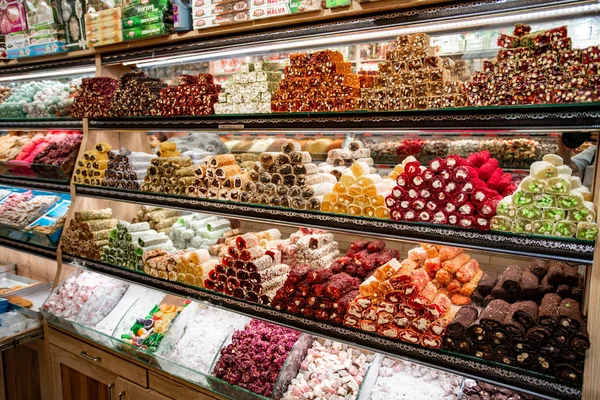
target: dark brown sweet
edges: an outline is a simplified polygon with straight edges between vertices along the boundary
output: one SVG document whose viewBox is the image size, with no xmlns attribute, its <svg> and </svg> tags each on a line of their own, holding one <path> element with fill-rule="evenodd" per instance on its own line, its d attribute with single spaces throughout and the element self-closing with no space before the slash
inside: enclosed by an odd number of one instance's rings
<svg viewBox="0 0 600 400">
<path fill-rule="evenodd" d="M 583 299 L 584 283 L 583 277 L 579 277 L 579 278 L 578 282 L 576 286 L 572 288 L 571 297 L 577 301 L 581 303 Z"/>
<path fill-rule="evenodd" d="M 569 343 L 569 347 L 577 352 L 582 353 L 589 349 L 590 345 L 589 333 L 586 326 L 582 326 L 578 331 L 573 334 Z"/>
<path fill-rule="evenodd" d="M 493 349 L 491 345 L 489 344 L 481 343 L 477 343 L 479 344 L 474 344 L 472 354 L 477 357 L 480 358 L 487 360 L 491 360 L 493 356 Z"/>
<path fill-rule="evenodd" d="M 472 354 L 473 344 L 469 338 L 463 337 L 464 338 L 458 340 L 456 350 L 460 353 L 471 355 Z"/>
<path fill-rule="evenodd" d="M 548 339 L 552 335 L 549 329 L 543 326 L 534 326 L 527 331 L 525 335 L 525 339 L 529 342 L 535 345 L 542 343 Z"/>
<path fill-rule="evenodd" d="M 499 363 L 507 365 L 514 365 L 516 361 L 512 351 L 508 346 L 497 346 L 493 351 L 493 360 Z"/>
<path fill-rule="evenodd" d="M 557 377 L 563 380 L 575 383 L 581 382 L 583 377 L 583 371 L 575 366 L 568 364 L 557 364 L 556 367 L 556 373 Z"/>
<path fill-rule="evenodd" d="M 538 306 L 535 302 L 531 301 L 522 301 L 515 304 L 516 309 L 514 313 L 513 318 L 524 326 L 525 329 L 528 329 L 537 324 L 538 318 Z"/>
<path fill-rule="evenodd" d="M 545 374 L 551 374 L 554 370 L 554 362 L 552 358 L 539 354 L 534 357 L 534 359 L 533 366 L 535 370 Z"/>
<path fill-rule="evenodd" d="M 483 306 L 485 296 L 482 295 L 479 288 L 477 288 L 473 293 L 471 296 L 471 303 L 477 306 Z"/>
<path fill-rule="evenodd" d="M 562 300 L 558 308 L 558 317 L 559 325 L 563 327 L 572 331 L 577 331 L 581 327 L 583 318 L 581 313 L 580 306 L 579 302 L 569 298 Z"/>
<path fill-rule="evenodd" d="M 524 349 L 525 350 L 516 351 L 515 353 L 515 357 L 517 366 L 528 369 L 533 363 L 534 354 L 532 351 Z"/>
<path fill-rule="evenodd" d="M 488 339 L 493 346 L 505 345 L 506 344 L 511 340 L 508 333 L 503 329 L 502 328 L 498 328 L 488 332 Z"/>
<path fill-rule="evenodd" d="M 503 323 L 507 313 L 509 312 L 510 306 L 506 301 L 499 299 L 491 301 L 489 305 L 482 311 L 480 317 L 481 323 L 483 327 L 489 330 L 500 327 Z"/>
<path fill-rule="evenodd" d="M 567 264 L 563 264 L 563 269 L 564 279 L 563 283 L 569 286 L 573 287 L 577 285 L 580 277 L 580 275 L 578 271 L 578 267 Z"/>
<path fill-rule="evenodd" d="M 481 321 L 482 320 L 478 319 L 469 326 L 468 331 L 468 335 L 470 339 L 471 339 L 473 343 L 482 343 L 487 341 L 487 332 L 485 328 L 481 325 Z"/>
<path fill-rule="evenodd" d="M 530 268 L 531 272 L 535 275 L 540 279 L 541 279 L 547 274 L 548 270 L 548 263 L 546 260 L 534 259 L 530 262 Z"/>
<path fill-rule="evenodd" d="M 540 286 L 539 282 L 539 278 L 529 269 L 525 269 L 521 275 L 521 279 L 519 283 L 520 297 L 525 300 L 531 300 L 538 301 L 541 296 Z"/>
<path fill-rule="evenodd" d="M 486 296 L 483 301 L 483 307 L 487 307 L 487 304 L 488 306 L 490 302 L 494 300 L 494 298 L 491 294 L 487 296 Z"/>
<path fill-rule="evenodd" d="M 553 359 L 559 359 L 559 357 L 562 351 L 562 346 L 556 341 L 551 339 L 539 347 L 539 353 L 543 355 L 547 356 Z"/>
<path fill-rule="evenodd" d="M 510 305 L 509 310 L 505 315 L 505 317 L 502 323 L 502 328 L 506 331 L 513 337 L 519 337 L 525 335 L 525 327 L 518 321 L 514 317 L 515 312 L 519 309 L 519 302 Z"/>
<path fill-rule="evenodd" d="M 501 283 L 503 289 L 509 292 L 516 292 L 519 288 L 519 284 L 521 277 L 523 273 L 523 268 L 516 265 L 512 265 L 507 267 L 507 268 L 502 275 L 499 280 Z"/>
<path fill-rule="evenodd" d="M 569 298 L 571 294 L 571 288 L 569 285 L 565 284 L 562 284 L 557 287 L 556 292 L 562 299 Z"/>
<path fill-rule="evenodd" d="M 477 320 L 479 312 L 476 307 L 470 306 L 465 306 L 460 309 L 456 314 L 453 320 L 448 325 L 446 329 L 445 335 L 454 338 L 464 338 L 467 333 L 467 329 Z"/>
<path fill-rule="evenodd" d="M 492 290 L 495 286 L 498 280 L 498 275 L 494 272 L 490 271 L 486 271 L 480 281 L 478 285 L 477 290 L 483 298 L 490 294 Z"/>
<path fill-rule="evenodd" d="M 548 282 L 552 285 L 557 286 L 564 283 L 563 263 L 555 260 L 549 262 L 547 277 L 548 277 Z"/>
<path fill-rule="evenodd" d="M 457 351 L 457 344 L 455 339 L 449 336 L 444 336 L 442 340 L 443 345 L 443 349 L 444 348 L 451 351 Z"/>
<path fill-rule="evenodd" d="M 494 287 L 491 292 L 490 295 L 492 299 L 500 299 L 506 301 L 510 300 L 510 296 L 509 292 L 502 287 L 503 281 L 499 280 Z M 484 303 L 485 305 L 485 301 L 484 299 Z"/>
<path fill-rule="evenodd" d="M 547 293 L 544 297 L 539 308 L 539 323 L 543 326 L 551 327 L 555 326 L 558 322 L 558 308 L 561 303 L 562 299 L 557 294 L 553 293 Z"/>
<path fill-rule="evenodd" d="M 548 293 L 556 293 L 556 287 L 553 285 L 549 283 L 549 276 L 547 275 L 543 277 L 540 283 L 540 291 L 542 296 L 543 296 Z"/>
</svg>

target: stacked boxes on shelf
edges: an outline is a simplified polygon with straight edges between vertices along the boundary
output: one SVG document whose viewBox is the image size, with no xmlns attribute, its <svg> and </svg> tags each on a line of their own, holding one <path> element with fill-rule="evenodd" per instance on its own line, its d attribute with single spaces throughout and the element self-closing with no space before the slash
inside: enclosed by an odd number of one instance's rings
<svg viewBox="0 0 600 400">
<path fill-rule="evenodd" d="M 122 32 L 124 41 L 128 41 L 142 39 L 169 34 L 174 31 L 173 22 L 173 9 L 170 0 L 157 0 L 143 1 L 136 0 L 131 2 L 123 9 Z"/>
<path fill-rule="evenodd" d="M 219 94 L 219 103 L 215 105 L 215 114 L 221 114 L 265 113 L 271 113 L 271 98 L 272 94 L 278 87 L 278 83 L 282 75 L 278 70 L 277 64 L 268 62 L 259 61 L 254 63 L 246 64 L 242 64 L 242 72 L 233 75 L 229 80 L 223 92 Z"/>
<path fill-rule="evenodd" d="M 58 10 L 58 14 L 62 21 L 62 26 L 64 31 L 67 51 L 79 50 L 87 48 L 86 35 L 86 29 L 84 17 L 85 7 L 84 0 L 62 0 L 57 2 Z"/>
<path fill-rule="evenodd" d="M 250 19 L 254 20 L 301 13 L 322 10 L 322 2 L 318 0 L 252 0 L 250 11 Z M 349 4 L 348 0 L 338 0 L 340 6 L 347 5 Z M 329 7 L 330 2 L 327 0 L 327 7 Z M 336 4 L 336 0 L 333 0 L 332 4 Z"/>
<path fill-rule="evenodd" d="M 89 47 L 93 47 L 118 43 L 123 41 L 122 36 L 123 32 L 121 28 L 121 21 L 122 11 L 120 7 L 94 12 L 89 12 L 85 14 L 86 40 Z"/>
<path fill-rule="evenodd" d="M 195 0 L 192 5 L 193 29 L 200 29 L 229 24 L 245 22 L 250 20 L 250 0 L 239 0 L 235 1 L 227 0 Z"/>
</svg>

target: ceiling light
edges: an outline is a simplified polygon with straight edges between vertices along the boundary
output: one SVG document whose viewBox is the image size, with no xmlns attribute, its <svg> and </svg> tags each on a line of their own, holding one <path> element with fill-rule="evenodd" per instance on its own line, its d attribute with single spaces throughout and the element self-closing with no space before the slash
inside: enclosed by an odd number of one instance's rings
<svg viewBox="0 0 600 400">
<path fill-rule="evenodd" d="M 0 77 L 0 82 L 5 82 L 23 80 L 43 79 L 46 78 L 64 76 L 70 76 L 82 74 L 91 74 L 96 72 L 96 66 L 91 66 L 89 67 L 84 67 L 67 69 L 55 70 L 51 70 L 40 72 L 26 74 L 12 75 Z"/>
</svg>

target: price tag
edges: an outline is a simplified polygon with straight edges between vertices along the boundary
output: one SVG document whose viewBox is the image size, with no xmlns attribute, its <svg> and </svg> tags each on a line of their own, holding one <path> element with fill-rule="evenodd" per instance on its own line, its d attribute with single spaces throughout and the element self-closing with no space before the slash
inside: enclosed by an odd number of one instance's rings
<svg viewBox="0 0 600 400">
<path fill-rule="evenodd" d="M 219 131 L 220 130 L 242 130 L 244 129 L 244 125 L 242 124 L 230 124 L 232 125 L 223 124 L 218 126 Z"/>
</svg>

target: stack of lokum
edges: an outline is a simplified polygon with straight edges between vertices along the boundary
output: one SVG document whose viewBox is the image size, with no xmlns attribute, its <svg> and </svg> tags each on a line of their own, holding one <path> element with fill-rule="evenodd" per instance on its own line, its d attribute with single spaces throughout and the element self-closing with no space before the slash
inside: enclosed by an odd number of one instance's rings
<svg viewBox="0 0 600 400">
<path fill-rule="evenodd" d="M 344 324 L 370 332 L 376 332 L 383 336 L 399 339 L 414 344 L 420 344 L 426 347 L 435 348 L 441 347 L 442 341 L 441 337 L 445 330 L 448 323 L 452 320 L 454 313 L 451 309 L 451 301 L 446 295 L 438 291 L 435 285 L 429 278 L 427 272 L 411 259 L 404 260 L 400 263 L 396 259 L 392 259 L 386 264 L 376 270 L 374 274 L 360 285 L 360 295 L 351 302 L 344 320 Z"/>
<path fill-rule="evenodd" d="M 319 269 L 327 267 L 340 255 L 338 243 L 334 238 L 333 234 L 323 230 L 308 228 L 303 228 L 290 235 L 289 239 L 283 240 L 277 243 L 277 249 L 282 253 L 282 261 L 287 264 L 292 268 L 302 265 L 306 265 L 313 269 Z"/>
<path fill-rule="evenodd" d="M 142 256 L 145 251 L 157 249 L 172 250 L 174 245 L 164 233 L 159 233 L 151 229 L 147 222 L 143 222 L 131 224 L 121 220 L 114 229 L 110 233 L 107 247 L 103 247 L 102 256 L 102 260 L 112 264 L 135 270 L 142 270 L 144 266 Z"/>
<path fill-rule="evenodd" d="M 181 314 L 171 326 L 161 343 L 156 353 L 160 366 L 168 372 L 176 372 L 168 370 L 172 364 L 161 362 L 163 358 L 201 374 L 209 374 L 211 365 L 221 347 L 224 338 L 229 336 L 236 328 L 241 328 L 250 320 L 243 316 L 204 304 L 194 302 L 186 307 L 186 312 Z M 189 373 L 176 366 L 177 376 L 197 382 L 197 373 Z"/>
<path fill-rule="evenodd" d="M 491 300 L 500 299 L 512 303 L 518 300 L 530 300 L 539 304 L 543 297 L 548 293 L 556 293 L 562 298 L 572 298 L 581 303 L 583 296 L 583 277 L 579 274 L 577 266 L 571 265 L 558 261 L 549 261 L 537 259 L 533 259 L 528 267 L 524 268 L 516 265 L 509 266 L 502 274 L 498 275 L 492 272 L 485 273 L 472 297 L 473 302 L 478 305 L 486 306 Z"/>
<path fill-rule="evenodd" d="M 173 296 L 166 296 L 164 300 L 159 304 L 155 305 L 150 311 L 142 316 L 138 317 L 127 333 L 121 335 L 120 339 L 125 342 L 143 350 L 152 353 L 156 351 L 170 326 L 177 317 L 191 301 Z"/>
<path fill-rule="evenodd" d="M 319 169 L 319 172 L 329 173 L 335 176 L 338 181 L 341 178 L 342 174 L 349 172 L 349 168 L 357 161 L 363 162 L 372 167 L 374 163 L 371 157 L 371 151 L 363 145 L 363 143 L 359 141 L 354 141 L 349 143 L 347 149 L 335 148 L 328 151 L 326 161 L 318 165 Z M 374 170 L 370 170 L 369 173 L 375 172 Z"/>
<path fill-rule="evenodd" d="M 114 117 L 141 116 L 156 115 L 156 103 L 160 95 L 160 90 L 168 86 L 157 78 L 148 78 L 145 73 L 141 72 L 132 72 L 124 74 L 119 80 L 119 85 L 115 92 L 109 112 L 109 116 Z"/>
<path fill-rule="evenodd" d="M 386 243 L 381 240 L 370 242 L 366 240 L 357 240 L 351 243 L 346 255 L 339 258 L 331 264 L 331 269 L 336 273 L 344 272 L 359 279 L 364 280 L 373 274 L 376 269 L 385 264 L 392 259 L 400 257 L 400 253 L 395 249 L 386 248 Z"/>
<path fill-rule="evenodd" d="M 281 400 L 295 400 L 303 397 L 308 398 L 319 398 L 324 400 L 341 398 L 348 399 L 357 399 L 359 391 L 368 368 L 375 356 L 371 353 L 367 353 L 340 343 L 327 340 L 315 340 L 301 364 L 297 376 L 292 380 Z"/>
<path fill-rule="evenodd" d="M 108 240 L 111 230 L 117 225 L 118 220 L 112 218 L 112 209 L 104 209 L 102 210 L 94 210 L 75 212 L 74 217 L 67 230 L 63 234 L 61 244 L 63 252 L 95 260 L 100 260 L 102 247 L 108 245 Z"/>
<path fill-rule="evenodd" d="M 110 151 L 108 154 L 109 158 L 105 175 L 106 186 L 115 188 L 133 190 L 139 190 L 147 173 L 147 169 L 150 163 L 157 156 L 141 152 L 132 152 L 126 149 L 122 149 L 117 151 Z"/>
<path fill-rule="evenodd" d="M 295 314 L 301 314 L 307 317 L 313 317 L 320 320 L 341 324 L 349 304 L 358 294 L 359 279 L 344 273 L 335 273 L 329 268 L 314 270 L 304 264 L 291 270 L 284 285 L 277 293 L 272 301 L 271 306 L 277 309 Z"/>
<path fill-rule="evenodd" d="M 480 268 L 479 263 L 460 248 L 445 246 L 437 246 L 422 244 L 421 247 L 415 248 L 409 251 L 409 258 L 417 263 L 420 267 L 424 268 L 430 278 L 437 287 L 444 290 L 451 299 L 453 304 L 462 305 L 471 303 L 471 296 L 477 287 L 483 276 L 483 272 Z"/>
<path fill-rule="evenodd" d="M 582 50 L 572 48 L 572 40 L 568 37 L 566 26 L 531 33 L 531 26 L 516 24 L 512 35 L 501 34 L 498 38 L 499 51 L 496 59 L 484 62 L 482 71 L 477 71 L 466 85 L 465 89 L 468 97 L 469 105 L 476 106 L 551 103 L 585 102 L 598 100 L 598 94 L 595 88 L 600 81 L 600 76 L 595 64 L 600 61 L 600 50 L 596 45 Z"/>
<path fill-rule="evenodd" d="M 109 161 L 109 152 L 113 149 L 108 143 L 99 143 L 95 145 L 94 150 L 85 151 L 83 155 L 83 159 L 78 160 L 76 169 L 74 173 L 73 180 L 75 184 L 82 184 L 100 186 L 106 185 L 105 176 Z"/>
<path fill-rule="evenodd" d="M 371 391 L 371 400 L 411 400 L 416 398 L 420 398 L 446 400 L 456 400 L 460 398 L 460 390 L 462 378 L 458 376 L 414 363 L 387 357 L 382 361 L 377 380 Z"/>
<path fill-rule="evenodd" d="M 271 396 L 280 372 L 290 352 L 300 337 L 300 332 L 257 320 L 253 320 L 241 331 L 234 331 L 231 344 L 221 349 L 220 356 L 211 373 L 218 378 L 251 391 L 267 397 Z M 270 357 L 264 357 L 265 353 Z"/>
<path fill-rule="evenodd" d="M 489 152 L 483 151 L 472 154 L 466 159 L 456 155 L 431 160 L 428 168 L 422 167 L 416 159 L 410 157 L 394 169 L 399 174 L 396 180 L 397 185 L 386 199 L 386 204 L 390 211 L 391 218 L 396 221 L 414 221 L 453 225 L 468 229 L 490 230 L 490 220 L 496 213 L 496 207 L 503 195 L 510 195 L 516 188 L 510 173 L 504 173 L 497 159 L 491 158 Z"/>
<path fill-rule="evenodd" d="M 65 279 L 56 289 L 45 302 L 42 309 L 56 316 L 69 320 L 73 320 L 77 315 L 85 303 L 90 299 L 97 288 L 103 286 L 113 279 L 105 276 L 85 271 L 74 274 Z"/>
<path fill-rule="evenodd" d="M 361 75 L 361 85 L 362 105 L 364 109 L 376 111 L 385 110 L 401 110 L 458 107 L 466 105 L 466 97 L 461 92 L 461 85 L 450 69 L 450 62 L 434 55 L 429 36 L 423 33 L 397 36 L 395 49 L 388 51 L 385 62 L 379 64 L 379 75 Z"/>
<path fill-rule="evenodd" d="M 229 220 L 206 214 L 193 213 L 181 217 L 173 224 L 169 233 L 169 237 L 173 242 L 175 247 L 179 249 L 204 249 L 208 250 L 211 245 L 215 244 L 220 237 L 227 232 L 231 230 L 231 224 Z"/>
<path fill-rule="evenodd" d="M 178 86 L 173 86 L 162 89 L 160 93 L 160 97 L 156 103 L 157 115 L 166 116 L 184 116 L 209 115 L 214 113 L 214 105 L 218 100 L 218 94 L 221 90 L 220 85 L 214 85 L 213 76 L 209 74 L 201 74 L 197 75 L 182 75 L 178 76 Z"/>
<path fill-rule="evenodd" d="M 506 388 L 496 386 L 483 382 L 479 382 L 469 379 L 465 379 L 462 391 L 463 394 L 462 399 L 469 400 L 503 400 L 507 399 L 516 400 L 535 400 L 539 398 L 536 397 L 517 392 Z"/>
<path fill-rule="evenodd" d="M 219 263 L 215 260 L 211 260 L 210 255 L 207 250 L 194 250 L 190 251 L 182 250 L 172 253 L 160 248 L 144 251 L 142 257 L 144 272 L 150 275 L 161 279 L 183 283 L 199 287 L 204 287 L 203 281 L 207 278 L 209 271 Z"/>
<path fill-rule="evenodd" d="M 228 249 L 232 246 L 236 246 L 237 239 L 241 234 L 239 229 L 232 229 L 232 230 L 224 232 L 222 236 L 218 239 L 216 244 L 212 245 L 209 250 L 211 255 L 221 258 L 228 255 Z M 278 243 L 282 242 L 281 237 L 281 233 L 278 229 L 275 228 L 264 231 L 254 232 L 252 233 L 257 236 L 259 245 L 268 250 L 279 250 Z M 282 257 L 282 263 L 284 263 Z"/>
<path fill-rule="evenodd" d="M 321 211 L 347 215 L 386 219 L 390 218 L 389 210 L 385 204 L 385 199 L 394 186 L 394 180 L 387 178 L 382 178 L 382 176 L 376 173 L 371 173 L 371 168 L 366 162 L 358 161 L 353 164 L 351 168 L 343 173 L 339 181 L 333 185 L 332 190 L 324 196 L 321 206 Z"/>
<path fill-rule="evenodd" d="M 322 196 L 332 189 L 335 178 L 331 175 L 318 173 L 318 168 L 312 161 L 310 153 L 302 151 L 299 142 L 289 141 L 282 146 L 282 152 L 265 152 L 260 155 L 260 160 L 247 175 L 248 180 L 243 185 L 243 193 L 241 193 L 241 201 L 304 210 L 320 210 Z"/>
<path fill-rule="evenodd" d="M 75 100 L 72 106 L 71 116 L 75 118 L 87 118 L 108 116 L 108 110 L 110 110 L 114 93 L 118 86 L 118 81 L 112 78 L 102 77 L 84 78 L 80 87 L 76 95 Z"/>
<path fill-rule="evenodd" d="M 509 197 L 505 197 L 497 206 L 497 215 L 491 220 L 491 229 L 509 232 L 571 238 L 575 237 L 581 240 L 594 240 L 598 233 L 598 229 L 594 204 L 590 201 L 592 196 L 588 188 L 582 186 L 580 178 L 572 175 L 572 171 L 569 166 L 563 165 L 562 157 L 552 154 L 543 156 L 543 161 L 539 161 L 532 164 L 530 170 L 530 176 L 526 177 L 520 184 L 517 191 Z"/>
<path fill-rule="evenodd" d="M 220 264 L 210 271 L 204 283 L 206 288 L 252 302 L 259 302 L 263 304 L 269 304 L 277 291 L 284 283 L 290 269 L 288 265 L 281 263 L 281 253 L 276 250 L 266 250 L 260 244 L 258 236 L 252 232 L 236 237 L 236 245 L 228 247 L 228 255 L 223 257 Z"/>
<path fill-rule="evenodd" d="M 97 285 L 92 294 L 75 318 L 75 322 L 80 325 L 88 327 L 92 327 L 106 317 L 118 304 L 128 289 L 130 285 L 116 278 L 101 277 L 101 284 Z"/>
<path fill-rule="evenodd" d="M 545 295 L 539 307 L 534 301 L 521 301 L 510 304 L 500 299 L 492 300 L 480 314 L 475 307 L 469 306 L 461 308 L 447 328 L 444 339 L 444 348 L 509 365 L 530 369 L 574 383 L 581 382 L 585 352 L 590 346 L 585 317 L 582 315 L 579 302 L 569 298 L 563 299 L 557 294 L 550 293 Z"/>
<path fill-rule="evenodd" d="M 194 187 L 197 192 L 189 194 L 212 199 L 225 200 L 240 201 L 243 184 L 245 178 L 240 167 L 236 163 L 235 157 L 230 154 L 220 154 L 222 155 L 211 156 L 207 158 L 199 171 L 197 170 L 196 177 L 200 179 L 200 184 Z"/>
<path fill-rule="evenodd" d="M 32 138 L 32 132 L 24 132 L 12 131 L 5 135 L 0 136 L 0 161 L 8 161 L 14 159 L 21 151 L 22 147 L 28 143 Z"/>
<path fill-rule="evenodd" d="M 54 141 L 48 146 L 37 154 L 33 160 L 33 168 L 36 173 L 43 177 L 50 178 L 49 173 L 45 168 L 38 167 L 36 164 L 51 165 L 59 165 L 64 174 L 69 178 L 74 169 L 77 155 L 83 136 L 80 131 L 67 131 L 65 136 L 61 137 L 60 141 Z"/>
<path fill-rule="evenodd" d="M 223 92 L 219 94 L 219 102 L 214 106 L 216 114 L 235 114 L 258 113 L 271 113 L 271 101 L 272 93 L 279 88 L 278 83 L 282 75 L 278 70 L 278 64 L 262 61 L 257 62 L 248 64 L 244 63 L 241 67 L 242 72 L 235 74 L 229 78 L 228 82 Z"/>
<path fill-rule="evenodd" d="M 141 210 L 137 214 L 132 223 L 143 222 L 149 222 L 150 228 L 159 232 L 170 233 L 172 225 L 176 223 L 180 217 L 180 212 L 173 209 L 166 209 L 158 207 L 145 206 L 141 206 Z"/>
<path fill-rule="evenodd" d="M 13 193 L 4 201 L 0 207 L 0 223 L 2 224 L 24 228 L 42 216 L 59 200 L 59 196 L 43 195 L 34 196 L 28 199 L 30 192 L 25 192 L 24 195 Z"/>
<path fill-rule="evenodd" d="M 297 53 L 290 56 L 290 65 L 285 68 L 284 77 L 280 82 L 279 89 L 273 93 L 271 104 L 273 112 L 320 112 L 335 111 L 339 112 L 355 110 L 359 107 L 360 99 L 360 85 L 359 76 L 352 73 L 350 62 L 344 62 L 342 52 L 325 50 L 319 52 L 308 54 Z"/>
</svg>

